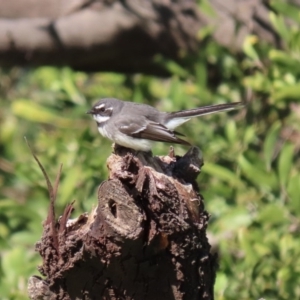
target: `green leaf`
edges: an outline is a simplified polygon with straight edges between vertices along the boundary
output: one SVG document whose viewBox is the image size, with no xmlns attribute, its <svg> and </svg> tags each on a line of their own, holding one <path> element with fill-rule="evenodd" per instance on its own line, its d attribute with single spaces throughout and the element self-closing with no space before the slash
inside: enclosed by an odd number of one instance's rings
<svg viewBox="0 0 300 300">
<path fill-rule="evenodd" d="M 300 21 L 299 7 L 296 5 L 291 4 L 293 3 L 288 3 L 288 1 L 285 1 L 273 0 L 269 2 L 271 7 L 275 10 L 281 14 L 286 17 L 288 17 L 299 23 Z"/>
<path fill-rule="evenodd" d="M 273 12 L 271 12 L 269 13 L 270 17 L 270 20 L 273 25 L 279 34 L 283 39 L 284 41 L 288 41 L 290 36 L 290 32 L 287 26 L 286 27 L 285 21 L 282 15 L 278 15 Z"/>
<path fill-rule="evenodd" d="M 80 95 L 79 91 L 76 86 L 74 80 L 74 72 L 69 68 L 64 67 L 62 71 L 62 79 L 61 83 L 63 88 L 67 94 L 69 98 L 73 100 L 73 102 L 81 105 L 85 103 L 84 98 Z"/>
<path fill-rule="evenodd" d="M 238 176 L 238 175 L 230 170 L 219 165 L 209 163 L 205 163 L 204 167 L 203 168 L 203 172 L 204 172 L 211 175 L 212 176 L 220 179 L 226 182 L 232 186 L 237 188 L 241 188 L 244 187 L 244 183 L 243 182 Z"/>
<path fill-rule="evenodd" d="M 74 120 L 67 119 L 62 117 L 56 112 L 50 109 L 44 107 L 30 100 L 20 99 L 16 100 L 12 103 L 12 110 L 15 115 L 23 118 L 33 122 L 37 122 L 55 125 L 55 126 L 67 128 L 70 127 L 79 126 L 78 122 L 74 122 Z"/>
<path fill-rule="evenodd" d="M 243 136 L 243 144 L 245 144 L 247 146 L 251 143 L 256 139 L 256 131 L 254 126 L 249 126 L 245 128 Z"/>
<path fill-rule="evenodd" d="M 269 228 L 269 226 L 273 226 L 281 223 L 285 223 L 287 220 L 287 215 L 283 213 L 285 211 L 281 206 L 280 204 L 276 203 L 272 203 L 260 208 L 256 220 L 263 223 L 263 224 L 267 224 Z"/>
<path fill-rule="evenodd" d="M 294 69 L 297 73 L 299 70 L 300 66 L 300 62 L 298 58 L 294 58 L 290 53 L 286 52 L 276 49 L 271 49 L 269 52 L 268 56 L 270 60 L 274 63 L 279 63 L 285 66 Z"/>
<path fill-rule="evenodd" d="M 276 100 L 281 100 L 290 99 L 299 100 L 300 96 L 300 83 L 297 84 L 288 86 L 281 87 L 280 89 L 276 89 L 272 94 L 272 98 Z"/>
<path fill-rule="evenodd" d="M 270 78 L 259 72 L 256 72 L 254 75 L 250 76 L 246 76 L 243 78 L 243 82 L 246 87 L 249 87 L 256 91 L 259 91 L 264 92 L 269 94 L 273 87 L 272 86 L 273 84 Z"/>
<path fill-rule="evenodd" d="M 61 182 L 59 190 L 60 202 L 66 204 L 72 202 L 76 196 L 76 192 L 75 194 L 74 191 L 82 179 L 81 172 L 82 174 L 81 168 L 77 166 L 73 166 L 71 172 L 68 172 Z"/>
<path fill-rule="evenodd" d="M 228 279 L 225 273 L 219 273 L 216 278 L 216 281 L 214 287 L 215 295 L 221 297 L 216 299 L 223 299 L 223 296 L 224 292 L 228 285 Z"/>
<path fill-rule="evenodd" d="M 176 62 L 172 60 L 162 56 L 163 55 L 156 55 L 154 59 L 154 62 L 165 68 L 167 71 L 174 75 L 180 76 L 180 77 L 184 78 L 188 77 L 188 72 Z"/>
<path fill-rule="evenodd" d="M 298 174 L 296 174 L 296 175 L 289 179 L 288 184 L 287 191 L 289 198 L 288 205 L 298 214 L 296 215 L 300 215 L 300 203 L 299 199 L 300 191 L 300 175 Z"/>
<path fill-rule="evenodd" d="M 200 92 L 206 88 L 207 86 L 207 66 L 204 62 L 200 62 L 195 65 L 196 78 L 198 79 L 197 82 L 200 88 Z"/>
<path fill-rule="evenodd" d="M 255 49 L 254 46 L 258 42 L 258 38 L 256 36 L 252 35 L 249 36 L 245 38 L 243 45 L 243 50 L 246 55 L 250 58 L 255 61 L 259 61 L 259 58 L 258 54 Z"/>
<path fill-rule="evenodd" d="M 248 179 L 260 188 L 262 188 L 266 190 L 270 190 L 275 187 L 277 182 L 276 177 L 274 173 L 268 173 L 264 171 L 261 167 L 261 165 L 256 166 L 248 161 L 242 154 L 238 159 L 239 166 L 240 166 L 243 173 Z"/>
<path fill-rule="evenodd" d="M 233 120 L 229 120 L 226 124 L 225 131 L 226 131 L 226 135 L 229 141 L 229 142 L 233 144 L 236 141 L 237 137 L 237 131 L 236 124 Z"/>
<path fill-rule="evenodd" d="M 217 16 L 215 11 L 212 6 L 209 0 L 202 0 L 201 2 L 200 0 L 199 6 L 201 10 L 201 12 L 205 13 L 207 16 L 211 17 L 215 17 Z"/>
<path fill-rule="evenodd" d="M 202 27 L 203 28 L 200 28 L 197 34 L 197 39 L 201 41 L 210 36 L 214 33 L 215 27 L 213 24 L 209 25 L 208 23 L 207 25 Z"/>
<path fill-rule="evenodd" d="M 275 152 L 275 149 L 276 143 L 278 139 L 278 135 L 281 125 L 279 120 L 272 125 L 267 134 L 263 147 L 264 158 L 265 160 L 267 172 L 271 170 L 271 164 L 274 158 L 273 156 Z"/>
<path fill-rule="evenodd" d="M 248 210 L 242 207 L 233 207 L 226 213 L 221 217 L 223 218 L 219 218 L 217 222 L 219 227 L 222 231 L 228 231 L 235 230 L 233 231 L 239 230 L 248 226 L 251 224 L 253 218 L 252 217 Z"/>
<path fill-rule="evenodd" d="M 279 157 L 278 164 L 278 171 L 280 183 L 282 187 L 286 187 L 289 179 L 292 165 L 293 161 L 294 145 L 292 144 L 285 144 L 281 150 Z"/>
</svg>

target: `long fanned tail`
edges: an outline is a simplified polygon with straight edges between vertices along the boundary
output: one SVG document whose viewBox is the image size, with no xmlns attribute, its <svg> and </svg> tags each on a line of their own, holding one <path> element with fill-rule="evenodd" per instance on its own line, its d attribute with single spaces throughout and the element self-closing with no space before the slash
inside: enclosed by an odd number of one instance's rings
<svg viewBox="0 0 300 300">
<path fill-rule="evenodd" d="M 222 104 L 205 106 L 196 108 L 194 109 L 186 110 L 175 112 L 168 113 L 166 117 L 165 124 L 165 125 L 168 129 L 173 130 L 177 127 L 189 120 L 193 117 L 196 117 L 215 113 L 224 111 L 228 111 L 237 109 L 242 107 L 245 105 L 241 102 L 233 102 L 235 103 Z"/>
<path fill-rule="evenodd" d="M 235 102 L 233 103 L 221 104 L 205 106 L 193 109 L 174 112 L 170 113 L 169 117 L 170 119 L 175 118 L 189 118 L 199 116 L 206 115 L 218 112 L 225 111 L 234 110 L 243 107 L 243 103 L 241 102 Z"/>
</svg>

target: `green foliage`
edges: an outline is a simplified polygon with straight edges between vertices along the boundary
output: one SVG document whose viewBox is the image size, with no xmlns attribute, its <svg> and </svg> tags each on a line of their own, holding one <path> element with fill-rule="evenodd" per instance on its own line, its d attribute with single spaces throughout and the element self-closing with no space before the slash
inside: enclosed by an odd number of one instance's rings
<svg viewBox="0 0 300 300">
<path fill-rule="evenodd" d="M 277 49 L 251 35 L 244 42 L 244 57 L 238 57 L 213 42 L 207 42 L 195 57 L 187 58 L 185 68 L 160 56 L 155 58 L 155 62 L 162 65 L 174 75 L 166 79 L 142 75 L 124 75 L 108 73 L 87 74 L 64 68 L 43 67 L 31 70 L 20 69 L 2 70 L 0 74 L 0 122 L 0 291 L 1 299 L 26 299 L 27 280 L 30 275 L 37 274 L 36 267 L 40 262 L 40 257 L 34 251 L 34 243 L 39 240 L 49 204 L 45 181 L 24 140 L 25 135 L 53 181 L 61 162 L 63 167 L 56 208 L 59 216 L 67 203 L 75 199 L 75 216 L 96 206 L 96 190 L 101 181 L 107 177 L 106 160 L 111 151 L 111 142 L 100 137 L 93 121 L 85 113 L 97 98 L 113 97 L 151 104 L 162 110 L 168 111 L 191 108 L 205 104 L 239 101 L 247 97 L 248 107 L 240 111 L 215 115 L 191 121 L 178 130 L 185 133 L 189 141 L 202 149 L 205 162 L 199 181 L 201 192 L 204 196 L 207 209 L 211 215 L 209 230 L 218 247 L 220 264 L 215 289 L 216 299 L 298 299 L 300 295 L 300 266 L 297 262 L 300 254 L 300 242 L 298 235 L 300 224 L 300 162 L 298 153 L 300 146 L 300 55 L 299 30 L 300 16 L 293 6 L 283 1 L 269 1 L 273 10 L 270 14 L 270 19 L 284 42 L 283 49 Z M 159 143 L 152 151 L 156 154 L 166 154 L 169 145 Z M 210 28 L 201 30 L 199 36 L 203 38 L 211 32 Z M 183 154 L 187 149 L 175 145 L 176 154 Z M 285 21 L 285 15 L 294 20 L 289 26 Z M 206 11 L 210 12 L 208 2 L 204 2 Z"/>
</svg>

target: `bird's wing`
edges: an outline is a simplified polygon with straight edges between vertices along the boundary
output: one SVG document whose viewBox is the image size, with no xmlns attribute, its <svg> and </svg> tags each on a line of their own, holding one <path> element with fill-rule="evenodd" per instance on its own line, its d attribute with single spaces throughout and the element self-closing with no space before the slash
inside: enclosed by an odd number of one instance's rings
<svg viewBox="0 0 300 300">
<path fill-rule="evenodd" d="M 172 131 L 168 129 L 163 125 L 159 123 L 148 120 L 140 124 L 136 122 L 130 122 L 128 119 L 126 122 L 122 122 L 122 124 L 118 124 L 119 129 L 122 133 L 135 138 L 146 139 L 156 141 L 164 142 L 181 144 L 190 145 L 188 142 L 177 137 L 176 136 L 177 132 Z"/>
</svg>

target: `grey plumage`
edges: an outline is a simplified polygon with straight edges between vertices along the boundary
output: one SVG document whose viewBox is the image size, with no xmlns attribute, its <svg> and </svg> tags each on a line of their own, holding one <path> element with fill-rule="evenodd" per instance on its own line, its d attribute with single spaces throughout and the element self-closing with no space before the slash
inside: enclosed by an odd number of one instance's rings
<svg viewBox="0 0 300 300">
<path fill-rule="evenodd" d="M 151 149 L 151 141 L 156 141 L 189 145 L 191 144 L 175 135 L 182 135 L 174 130 L 174 129 L 192 118 L 222 111 L 226 111 L 236 109 L 242 106 L 242 102 L 237 102 L 226 104 L 211 105 L 192 109 L 174 112 L 161 112 L 151 106 L 147 105 L 124 101 L 112 98 L 105 98 L 95 103 L 91 110 L 86 113 L 92 114 L 97 123 L 99 132 L 104 136 L 110 139 L 120 145 L 137 150 L 147 151 Z"/>
</svg>

